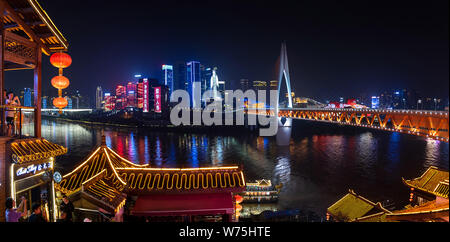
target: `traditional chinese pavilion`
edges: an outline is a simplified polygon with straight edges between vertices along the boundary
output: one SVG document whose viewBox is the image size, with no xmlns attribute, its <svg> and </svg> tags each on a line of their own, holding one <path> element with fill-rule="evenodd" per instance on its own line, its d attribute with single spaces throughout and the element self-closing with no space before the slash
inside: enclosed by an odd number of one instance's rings
<svg viewBox="0 0 450 242">
<path fill-rule="evenodd" d="M 401 210 L 390 211 L 382 207 L 380 203 L 375 203 L 365 198 L 358 195 L 351 190 L 348 191 L 350 192 L 327 209 L 327 219 L 330 215 L 334 221 L 354 222 L 397 222 L 401 221 L 418 222 L 449 222 L 449 201 L 448 197 L 449 191 L 449 172 L 433 166 L 430 166 L 420 177 L 408 180 L 402 178 L 403 183 L 410 188 L 411 192 L 410 197 L 410 204 Z"/>
<path fill-rule="evenodd" d="M 216 215 L 223 216 L 227 221 L 231 221 L 235 210 L 233 194 L 241 192 L 245 189 L 245 179 L 241 168 L 237 166 L 192 168 L 153 168 L 148 165 L 137 165 L 122 157 L 106 145 L 103 138 L 101 146 L 95 149 L 81 164 L 68 174 L 64 175 L 61 181 L 55 185 L 56 189 L 65 194 L 73 201 L 75 206 L 90 211 L 100 209 L 115 215 L 125 203 L 127 197 L 137 197 L 131 210 L 131 215 L 143 217 L 183 217 L 189 220 L 192 216 L 205 215 Z"/>
<path fill-rule="evenodd" d="M 381 205 L 381 203 L 375 203 L 366 198 L 356 194 L 353 190 L 349 190 L 348 194 L 347 194 L 327 209 L 327 220 L 331 216 L 331 220 L 342 222 L 381 222 L 386 221 L 386 214 L 392 213 Z"/>
<path fill-rule="evenodd" d="M 49 55 L 55 52 L 66 51 L 69 44 L 47 14 L 36 0 L 0 0 L 0 89 L 3 93 L 5 85 L 4 71 L 30 69 L 34 70 L 32 81 L 34 85 L 34 107 L 24 107 L 20 106 L 10 107 L 5 105 L 5 99 L 0 97 L 0 212 L 0 222 L 4 221 L 5 201 L 6 197 L 14 197 L 17 203 L 19 197 L 24 196 L 28 198 L 28 209 L 32 202 L 48 200 L 46 208 L 49 220 L 55 220 L 55 200 L 51 183 L 54 159 L 57 156 L 67 152 L 67 149 L 41 138 L 41 111 L 42 53 Z M 16 124 L 14 134 L 7 134 L 5 122 L 5 111 L 15 111 L 21 120 L 23 109 L 33 110 L 34 135 L 23 138 L 21 131 L 22 123 Z"/>
<path fill-rule="evenodd" d="M 433 166 L 430 166 L 420 177 L 408 180 L 402 178 L 403 183 L 411 189 L 410 198 L 410 204 L 405 209 L 393 212 L 386 217 L 390 221 L 405 221 L 428 222 L 434 221 L 437 222 L 449 222 L 449 172 Z"/>
</svg>

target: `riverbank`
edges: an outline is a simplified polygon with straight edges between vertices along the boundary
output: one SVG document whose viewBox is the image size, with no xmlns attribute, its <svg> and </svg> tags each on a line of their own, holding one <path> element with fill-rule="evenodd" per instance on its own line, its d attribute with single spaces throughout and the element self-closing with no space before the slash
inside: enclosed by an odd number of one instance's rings
<svg viewBox="0 0 450 242">
<path fill-rule="evenodd" d="M 195 125 L 187 126 L 183 125 L 177 126 L 171 124 L 166 121 L 160 121 L 159 124 L 153 124 L 146 122 L 139 122 L 134 120 L 130 120 L 129 124 L 121 123 L 107 122 L 102 122 L 86 120 L 74 119 L 62 117 L 43 115 L 42 118 L 44 119 L 56 121 L 61 121 L 85 125 L 101 127 L 123 128 L 134 129 L 140 129 L 151 130 L 161 132 L 176 132 L 203 133 L 226 134 L 240 134 L 245 133 L 249 134 L 254 133 L 255 129 L 243 126 L 229 125 L 213 126 Z M 126 120 L 121 120 L 123 122 Z"/>
</svg>

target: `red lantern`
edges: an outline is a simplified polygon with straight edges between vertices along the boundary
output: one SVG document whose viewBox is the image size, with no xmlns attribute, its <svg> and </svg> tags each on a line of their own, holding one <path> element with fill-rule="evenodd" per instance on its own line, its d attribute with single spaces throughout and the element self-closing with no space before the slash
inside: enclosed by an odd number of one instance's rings
<svg viewBox="0 0 450 242">
<path fill-rule="evenodd" d="M 58 89 L 64 89 L 68 87 L 70 83 L 68 79 L 69 78 L 67 78 L 63 76 L 56 76 L 52 78 L 51 82 L 52 86 Z"/>
<path fill-rule="evenodd" d="M 72 62 L 70 55 L 61 52 L 59 53 L 55 53 L 50 57 L 50 61 L 52 65 L 58 68 L 66 68 L 70 66 Z"/>
<path fill-rule="evenodd" d="M 236 204 L 236 211 L 241 211 L 242 209 L 242 205 L 238 204 Z"/>
<path fill-rule="evenodd" d="M 235 199 L 236 203 L 241 203 L 243 201 L 243 197 L 239 195 L 235 195 Z"/>
<path fill-rule="evenodd" d="M 64 108 L 68 105 L 68 101 L 65 98 L 61 97 L 56 97 L 58 98 L 54 98 L 53 103 L 54 106 L 60 109 Z"/>
</svg>

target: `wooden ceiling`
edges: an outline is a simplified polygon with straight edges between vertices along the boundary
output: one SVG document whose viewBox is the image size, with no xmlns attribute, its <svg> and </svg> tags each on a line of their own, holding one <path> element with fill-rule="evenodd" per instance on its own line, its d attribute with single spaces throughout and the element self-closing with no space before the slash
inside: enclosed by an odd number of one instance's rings
<svg viewBox="0 0 450 242">
<path fill-rule="evenodd" d="M 37 43 L 41 42 L 42 50 L 46 55 L 50 55 L 52 52 L 63 51 L 67 51 L 68 46 L 68 42 L 57 28 L 45 11 L 42 8 L 36 0 L 1 0 L 5 5 L 5 10 L 3 18 L 3 23 L 5 30 L 25 38 L 33 42 Z"/>
</svg>

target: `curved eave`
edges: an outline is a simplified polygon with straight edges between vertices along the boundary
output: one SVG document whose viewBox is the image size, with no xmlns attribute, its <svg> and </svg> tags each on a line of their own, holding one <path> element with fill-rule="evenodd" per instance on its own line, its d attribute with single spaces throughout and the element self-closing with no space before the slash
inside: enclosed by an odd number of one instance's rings
<svg viewBox="0 0 450 242">
<path fill-rule="evenodd" d="M 60 47 L 49 47 L 49 50 L 54 52 L 61 51 L 67 51 L 68 47 L 68 43 L 66 39 L 58 29 L 45 11 L 37 1 L 38 0 L 27 0 L 36 12 L 41 20 L 44 22 L 49 29 L 56 37 L 61 45 Z M 51 53 L 44 53 L 48 55 Z"/>
<path fill-rule="evenodd" d="M 422 188 L 414 184 L 411 180 L 407 180 L 402 177 L 402 182 L 407 186 L 413 188 L 422 192 L 430 194 L 436 196 L 438 196 L 449 199 L 448 198 L 448 195 L 446 196 L 440 193 L 433 191 Z"/>
<path fill-rule="evenodd" d="M 51 143 L 45 139 L 41 138 L 39 139 L 31 139 L 21 140 L 15 141 L 11 143 L 11 150 L 12 152 L 11 157 L 13 161 L 20 164 L 28 162 L 31 162 L 43 159 L 47 159 L 47 158 L 59 156 L 67 153 L 67 148 L 57 144 Z"/>
</svg>

